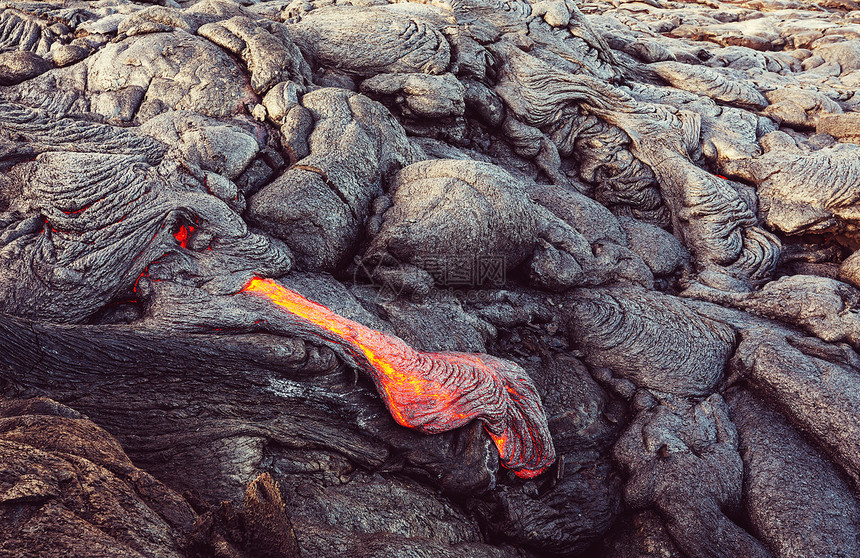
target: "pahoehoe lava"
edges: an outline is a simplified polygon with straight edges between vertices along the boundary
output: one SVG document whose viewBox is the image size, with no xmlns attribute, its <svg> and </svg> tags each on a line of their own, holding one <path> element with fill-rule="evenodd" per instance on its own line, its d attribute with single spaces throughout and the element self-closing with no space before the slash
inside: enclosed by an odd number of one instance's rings
<svg viewBox="0 0 860 558">
<path fill-rule="evenodd" d="M 0 527 L 0 555 L 20 557 L 511 557 L 858 557 L 860 545 L 860 6 L 855 0 L 89 0 L 9 1 L 0 6 Z"/>
<path fill-rule="evenodd" d="M 329 309 L 269 280 L 254 277 L 240 292 L 263 296 L 279 307 L 319 329 L 319 334 L 342 349 L 370 375 L 397 424 L 428 433 L 439 433 L 463 426 L 475 419 L 480 419 L 497 447 L 504 465 L 523 478 L 533 478 L 546 470 L 555 460 L 555 452 L 539 397 L 532 382 L 523 369 L 514 363 L 486 355 L 449 352 L 426 353 L 414 350 L 397 337 L 376 331 L 333 313 Z"/>
</svg>

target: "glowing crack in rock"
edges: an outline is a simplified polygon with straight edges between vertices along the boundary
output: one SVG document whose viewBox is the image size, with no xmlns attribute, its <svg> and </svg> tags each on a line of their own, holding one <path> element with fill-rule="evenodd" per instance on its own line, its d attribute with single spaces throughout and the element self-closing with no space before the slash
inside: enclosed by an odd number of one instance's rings
<svg viewBox="0 0 860 558">
<path fill-rule="evenodd" d="M 399 338 L 369 328 L 339 315 L 268 279 L 254 278 L 240 292 L 265 297 L 282 309 L 327 333 L 326 337 L 341 346 L 371 377 L 396 423 L 427 433 L 438 433 L 463 426 L 478 418 L 498 449 L 503 464 L 521 478 L 531 478 L 543 473 L 555 460 L 555 452 L 542 405 L 534 385 L 523 369 L 514 363 L 488 355 L 447 352 L 428 353 L 414 350 Z"/>
</svg>

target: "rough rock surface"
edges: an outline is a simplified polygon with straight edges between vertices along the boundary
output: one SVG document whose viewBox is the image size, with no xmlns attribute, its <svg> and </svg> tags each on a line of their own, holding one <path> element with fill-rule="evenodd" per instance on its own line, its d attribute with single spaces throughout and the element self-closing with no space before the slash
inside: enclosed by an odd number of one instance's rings
<svg viewBox="0 0 860 558">
<path fill-rule="evenodd" d="M 429 3 L 380 0 L 59 0 L 49 3 L 12 0 L 0 5 L 0 526 L 0 554 L 18 556 L 291 557 L 295 556 L 608 557 L 852 557 L 860 554 L 860 92 L 860 5 L 852 0 L 461 0 Z"/>
</svg>

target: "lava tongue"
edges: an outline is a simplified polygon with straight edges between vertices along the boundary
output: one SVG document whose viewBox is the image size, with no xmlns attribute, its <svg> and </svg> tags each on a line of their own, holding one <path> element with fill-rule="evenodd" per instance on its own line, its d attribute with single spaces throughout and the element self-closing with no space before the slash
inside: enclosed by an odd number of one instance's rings
<svg viewBox="0 0 860 558">
<path fill-rule="evenodd" d="M 271 302 L 320 331 L 320 335 L 342 347 L 371 376 L 394 419 L 400 424 L 427 433 L 437 433 L 460 427 L 475 419 L 480 419 L 497 447 L 503 464 L 521 478 L 531 478 L 543 473 L 555 460 L 555 452 L 541 402 L 533 383 L 524 370 L 514 363 L 488 355 L 449 352 L 427 353 L 414 350 L 399 338 L 371 329 L 337 314 L 268 279 L 254 278 L 241 291 L 268 298 Z"/>
</svg>

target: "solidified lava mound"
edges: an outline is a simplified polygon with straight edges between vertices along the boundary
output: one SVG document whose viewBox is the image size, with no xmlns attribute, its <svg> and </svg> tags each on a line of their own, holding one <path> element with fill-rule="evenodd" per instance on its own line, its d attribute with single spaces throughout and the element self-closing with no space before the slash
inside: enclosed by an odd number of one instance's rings
<svg viewBox="0 0 860 558">
<path fill-rule="evenodd" d="M 159 0 L 56 0 L 0 3 L 0 526 L 0 557 L 608 557 L 860 557 L 860 215 L 860 5 L 851 0 L 670 1 L 474 0 L 391 2 L 384 0 Z"/>
</svg>

